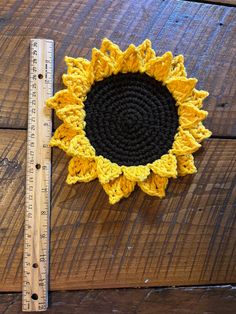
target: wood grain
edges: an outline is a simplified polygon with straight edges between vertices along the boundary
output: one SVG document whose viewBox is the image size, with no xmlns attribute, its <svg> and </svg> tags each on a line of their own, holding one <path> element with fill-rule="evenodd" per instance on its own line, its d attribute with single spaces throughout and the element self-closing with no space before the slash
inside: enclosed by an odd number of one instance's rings
<svg viewBox="0 0 236 314">
<path fill-rule="evenodd" d="M 133 0 L 125 1 L 96 0 L 82 1 L 67 0 L 39 1 L 30 0 L 22 1 L 11 0 L 7 1 L 1 1 L 0 8 L 1 15 L 0 19 L 1 33 L 0 38 L 1 56 L 0 71 L 1 78 L 0 85 L 0 127 L 9 128 L 26 128 L 27 122 L 29 42 L 32 37 L 52 38 L 56 41 L 55 63 L 55 91 L 62 89 L 61 75 L 66 69 L 63 59 L 64 55 L 90 57 L 91 48 L 100 45 L 101 39 L 105 36 L 115 41 L 124 49 L 132 42 L 138 44 L 146 38 L 150 38 L 158 54 L 170 50 L 175 54 L 184 53 L 189 76 L 196 76 L 199 80 L 198 87 L 210 91 L 210 96 L 206 102 L 206 108 L 209 112 L 209 117 L 206 123 L 215 136 L 236 136 L 236 92 L 234 79 L 236 74 L 236 8 L 181 1 L 167 0 L 145 0 L 139 1 Z"/>
<path fill-rule="evenodd" d="M 235 140 L 212 139 L 205 142 L 203 147 L 195 156 L 199 171 L 196 175 L 172 180 L 168 188 L 167 197 L 161 200 L 149 196 L 137 189 L 131 197 L 115 205 L 109 205 L 107 197 L 97 181 L 69 186 L 65 182 L 68 158 L 58 149 L 53 150 L 51 230 L 51 247 L 50 286 L 52 290 L 89 288 L 128 287 L 230 283 L 236 282 L 235 262 L 236 258 L 235 246 L 236 238 L 236 169 Z M 21 291 L 24 208 L 25 182 L 26 131 L 0 130 L 0 152 L 0 184 L 1 188 L 0 207 L 1 218 L 0 223 L 0 291 Z"/>
<path fill-rule="evenodd" d="M 65 292 L 54 292 L 50 294 L 50 306 L 46 313 L 51 314 L 79 313 L 94 314 L 109 314 L 113 313 L 124 314 L 155 314 L 159 313 L 164 314 L 180 313 L 197 314 L 207 313 L 216 314 L 234 314 L 236 305 L 236 291 L 235 287 L 229 286 L 224 286 L 220 287 L 213 287 L 173 288 L 141 289 L 100 290 Z M 21 314 L 21 294 L 4 294 L 0 295 L 0 312 L 6 314 Z"/>
</svg>

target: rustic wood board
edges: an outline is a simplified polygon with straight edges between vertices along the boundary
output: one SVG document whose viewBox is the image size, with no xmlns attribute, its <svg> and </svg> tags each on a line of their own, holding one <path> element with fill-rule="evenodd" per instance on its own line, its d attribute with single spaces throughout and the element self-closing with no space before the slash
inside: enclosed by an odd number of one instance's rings
<svg viewBox="0 0 236 314">
<path fill-rule="evenodd" d="M 236 287 L 228 286 L 219 287 L 168 288 L 146 289 L 115 289 L 85 291 L 55 292 L 51 293 L 49 297 L 50 302 L 50 306 L 46 313 L 51 314 L 79 313 L 94 314 L 109 314 L 113 313 L 124 314 L 155 314 L 159 313 L 164 314 L 180 313 L 197 314 L 207 313 L 216 314 L 234 314 L 236 306 Z M 0 312 L 6 314 L 21 314 L 21 294 L 0 294 Z"/>
<path fill-rule="evenodd" d="M 100 185 L 95 181 L 90 183 L 68 186 L 65 182 L 68 158 L 58 149 L 53 149 L 52 201 L 51 224 L 51 247 L 50 286 L 51 290 L 111 287 L 124 287 L 231 283 L 236 282 L 235 261 L 236 223 L 236 156 L 235 152 L 236 141 L 228 139 L 213 139 L 205 142 L 203 147 L 196 155 L 196 163 L 199 171 L 196 175 L 172 180 L 168 188 L 167 197 L 162 200 L 148 196 L 138 189 L 128 198 L 115 205 L 109 205 L 107 198 Z M 25 183 L 26 131 L 8 130 L 0 130 L 0 192 L 0 211 L 1 215 L 0 226 L 0 291 L 21 291 Z"/>
<path fill-rule="evenodd" d="M 209 112 L 209 117 L 206 123 L 216 136 L 236 136 L 236 112 L 235 108 L 236 96 L 235 82 L 236 70 L 236 8 L 181 1 L 168 0 L 148 1 L 92 0 L 74 1 L 70 0 L 36 1 L 31 0 L 21 1 L 9 0 L 0 4 L 1 17 L 0 21 L 1 31 L 0 35 L 1 53 L 0 73 L 1 77 L 0 86 L 0 127 L 15 128 L 26 128 L 27 120 L 28 82 L 29 40 L 34 37 L 53 38 L 56 44 L 55 63 L 55 91 L 63 88 L 61 78 L 62 73 L 66 70 L 63 59 L 64 55 L 90 57 L 91 48 L 100 45 L 101 39 L 105 36 L 115 41 L 124 49 L 132 42 L 138 44 L 146 38 L 150 38 L 156 51 L 160 54 L 170 49 L 174 54 L 184 53 L 189 76 L 196 76 L 199 80 L 198 87 L 210 91 L 210 96 L 206 102 L 206 108 Z"/>
</svg>

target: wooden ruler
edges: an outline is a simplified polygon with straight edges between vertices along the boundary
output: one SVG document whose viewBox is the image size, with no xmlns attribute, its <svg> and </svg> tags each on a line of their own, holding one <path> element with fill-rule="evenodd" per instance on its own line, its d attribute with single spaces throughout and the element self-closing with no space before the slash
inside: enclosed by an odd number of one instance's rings
<svg viewBox="0 0 236 314">
<path fill-rule="evenodd" d="M 49 251 L 50 191 L 51 179 L 51 148 L 48 146 L 51 135 L 52 126 L 50 109 L 45 106 L 45 100 L 53 95 L 53 75 L 54 53 L 54 41 L 45 39 L 32 39 L 30 43 L 30 63 L 29 86 L 28 128 L 27 147 L 26 188 L 26 207 L 25 222 L 24 245 L 23 272 L 22 307 L 23 311 L 43 311 L 47 309 L 48 303 L 48 283 Z"/>
</svg>

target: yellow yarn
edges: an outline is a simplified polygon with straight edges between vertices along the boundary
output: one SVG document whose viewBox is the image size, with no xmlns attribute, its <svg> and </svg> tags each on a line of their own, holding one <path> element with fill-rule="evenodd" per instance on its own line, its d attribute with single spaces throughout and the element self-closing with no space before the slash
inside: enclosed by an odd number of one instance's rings
<svg viewBox="0 0 236 314">
<path fill-rule="evenodd" d="M 131 181 L 126 178 L 125 175 L 121 174 L 117 179 L 110 181 L 107 183 L 103 185 L 103 187 L 106 193 L 108 194 L 110 203 L 113 204 L 114 204 L 124 197 L 127 198 L 131 193 L 134 190 L 136 183 L 135 181 Z"/>
<path fill-rule="evenodd" d="M 187 78 L 183 55 L 173 57 L 170 51 L 161 56 L 157 56 L 151 46 L 151 42 L 147 40 L 137 47 L 131 44 L 124 52 L 115 44 L 106 38 L 102 41 L 100 49 L 93 48 L 91 61 L 81 58 L 64 57 L 68 68 L 68 73 L 63 75 L 63 81 L 67 88 L 58 92 L 51 98 L 47 100 L 47 106 L 56 110 L 56 114 L 64 122 L 56 130 L 50 142 L 51 146 L 56 146 L 64 150 L 71 158 L 68 169 L 67 183 L 72 184 L 78 182 L 88 182 L 98 178 L 109 198 L 110 203 L 114 204 L 124 197 L 128 197 L 134 189 L 136 184 L 147 194 L 160 197 L 164 197 L 169 178 L 195 173 L 196 169 L 192 154 L 201 147 L 200 142 L 212 134 L 203 126 L 202 121 L 207 117 L 207 111 L 201 110 L 203 100 L 208 96 L 208 92 L 196 90 L 195 86 L 198 81 L 194 78 Z M 138 72 L 145 73 L 163 83 L 172 94 L 178 107 L 179 125 L 171 150 L 159 159 L 145 165 L 131 166 L 120 166 L 101 156 L 97 156 L 95 150 L 86 136 L 85 129 L 85 118 L 84 101 L 94 82 L 101 80 L 119 72 L 123 73 L 132 72 Z"/>
</svg>

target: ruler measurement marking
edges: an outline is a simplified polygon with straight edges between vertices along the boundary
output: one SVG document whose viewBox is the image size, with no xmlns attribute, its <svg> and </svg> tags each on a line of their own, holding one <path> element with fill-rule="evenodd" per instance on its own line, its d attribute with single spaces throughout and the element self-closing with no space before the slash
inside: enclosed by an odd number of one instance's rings
<svg viewBox="0 0 236 314">
<path fill-rule="evenodd" d="M 38 39 L 32 39 L 30 47 L 30 64 L 29 87 L 28 135 L 27 140 L 26 206 L 25 221 L 24 246 L 23 279 L 23 299 L 22 307 L 23 311 L 42 311 L 47 309 L 48 303 L 48 279 L 49 245 L 49 227 L 50 205 L 51 154 L 51 149 L 47 146 L 51 135 L 52 122 L 51 121 L 51 112 L 49 108 L 45 107 L 45 100 L 52 95 L 53 87 L 53 61 L 54 44 L 52 40 Z"/>
</svg>

